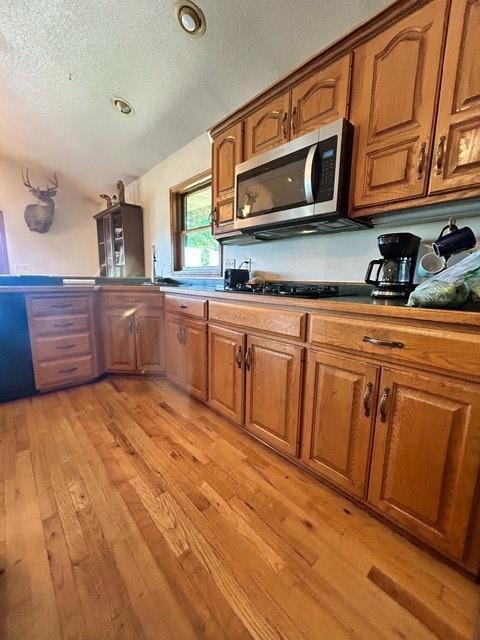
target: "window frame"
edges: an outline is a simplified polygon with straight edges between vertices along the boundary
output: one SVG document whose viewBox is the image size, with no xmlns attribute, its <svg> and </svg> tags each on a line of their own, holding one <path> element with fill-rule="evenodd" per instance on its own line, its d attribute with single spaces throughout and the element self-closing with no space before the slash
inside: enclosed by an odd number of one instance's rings
<svg viewBox="0 0 480 640">
<path fill-rule="evenodd" d="M 184 236 L 191 231 L 199 229 L 206 229 L 206 226 L 198 227 L 188 231 L 185 229 L 183 203 L 185 196 L 198 190 L 212 185 L 212 175 L 209 169 L 175 186 L 170 189 L 170 215 L 171 237 L 172 259 L 172 275 L 207 277 L 217 277 L 222 275 L 223 265 L 223 247 L 218 241 L 219 253 L 219 262 L 218 266 L 212 267 L 184 267 Z M 213 238 L 213 221 L 211 221 L 210 226 Z"/>
</svg>

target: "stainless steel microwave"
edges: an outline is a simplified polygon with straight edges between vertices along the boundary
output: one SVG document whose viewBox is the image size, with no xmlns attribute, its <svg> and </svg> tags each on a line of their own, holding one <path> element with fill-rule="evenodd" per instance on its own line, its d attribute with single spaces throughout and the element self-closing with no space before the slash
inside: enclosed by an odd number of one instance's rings
<svg viewBox="0 0 480 640">
<path fill-rule="evenodd" d="M 348 189 L 350 170 L 353 127 L 346 119 L 339 119 L 314 131 L 237 165 L 235 175 L 235 229 L 261 237 L 260 231 L 302 226 L 304 233 L 323 230 L 327 232 L 338 231 L 353 227 L 366 226 L 361 222 L 345 218 L 348 207 Z"/>
</svg>

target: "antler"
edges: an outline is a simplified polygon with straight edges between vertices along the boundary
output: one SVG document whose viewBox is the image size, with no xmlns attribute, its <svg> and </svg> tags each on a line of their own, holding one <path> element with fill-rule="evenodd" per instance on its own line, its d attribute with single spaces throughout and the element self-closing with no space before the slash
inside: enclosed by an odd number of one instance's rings
<svg viewBox="0 0 480 640">
<path fill-rule="evenodd" d="M 53 174 L 53 179 L 49 179 L 49 181 L 53 186 L 47 186 L 47 188 L 43 190 L 38 186 L 34 186 L 30 183 L 29 172 L 28 167 L 26 170 L 22 169 L 22 176 L 23 184 L 36 195 L 48 196 L 54 192 L 58 189 L 58 178 L 56 173 Z"/>
</svg>

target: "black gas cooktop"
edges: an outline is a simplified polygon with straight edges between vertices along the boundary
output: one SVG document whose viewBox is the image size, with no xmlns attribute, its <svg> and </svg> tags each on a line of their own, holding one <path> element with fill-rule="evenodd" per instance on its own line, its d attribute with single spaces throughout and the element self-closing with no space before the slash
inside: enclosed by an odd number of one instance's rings
<svg viewBox="0 0 480 640">
<path fill-rule="evenodd" d="M 314 283 L 279 281 L 271 281 L 256 285 L 247 285 L 243 284 L 233 288 L 216 288 L 220 291 L 239 293 L 245 293 L 253 295 L 268 295 L 288 297 L 311 298 L 320 298 L 344 295 L 355 295 L 357 291 L 353 291 L 351 287 L 336 284 Z"/>
</svg>

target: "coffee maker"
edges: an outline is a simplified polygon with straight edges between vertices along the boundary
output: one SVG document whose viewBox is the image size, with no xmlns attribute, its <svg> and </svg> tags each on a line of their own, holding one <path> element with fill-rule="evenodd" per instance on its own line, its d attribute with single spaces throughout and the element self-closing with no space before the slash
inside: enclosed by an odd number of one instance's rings
<svg viewBox="0 0 480 640">
<path fill-rule="evenodd" d="M 369 264 L 365 278 L 365 282 L 376 286 L 372 293 L 372 297 L 401 298 L 407 297 L 414 287 L 413 283 L 418 252 L 421 238 L 410 233 L 391 233 L 380 235 L 377 239 L 380 252 L 384 258 L 377 260 L 373 260 Z M 376 275 L 372 278 L 372 272 L 375 265 L 377 265 Z"/>
</svg>

